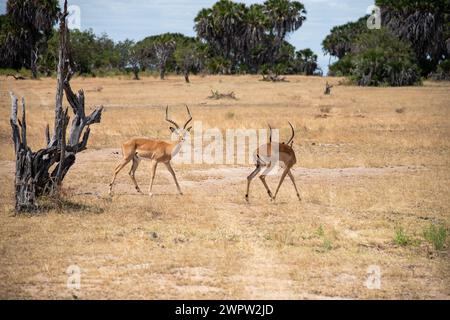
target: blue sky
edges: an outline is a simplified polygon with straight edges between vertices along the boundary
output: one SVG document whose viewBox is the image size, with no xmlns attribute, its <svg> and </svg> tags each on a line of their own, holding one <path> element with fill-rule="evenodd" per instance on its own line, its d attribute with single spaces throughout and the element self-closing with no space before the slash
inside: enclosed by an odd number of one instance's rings
<svg viewBox="0 0 450 320">
<path fill-rule="evenodd" d="M 168 32 L 179 32 L 191 36 L 195 35 L 193 19 L 201 8 L 212 6 L 216 1 L 212 0 L 71 0 L 68 4 L 77 5 L 81 8 L 81 23 L 82 29 L 92 28 L 96 34 L 106 33 L 115 41 L 127 39 L 139 40 L 147 36 Z M 297 49 L 310 48 L 318 54 L 321 67 L 326 71 L 329 58 L 322 55 L 321 42 L 333 26 L 353 21 L 366 14 L 367 8 L 374 3 L 374 0 L 300 0 L 305 6 L 308 13 L 306 22 L 298 31 L 290 35 L 289 40 Z M 6 0 L 0 0 L 0 12 L 5 13 Z M 264 0 L 240 0 L 247 4 L 264 2 Z"/>
</svg>

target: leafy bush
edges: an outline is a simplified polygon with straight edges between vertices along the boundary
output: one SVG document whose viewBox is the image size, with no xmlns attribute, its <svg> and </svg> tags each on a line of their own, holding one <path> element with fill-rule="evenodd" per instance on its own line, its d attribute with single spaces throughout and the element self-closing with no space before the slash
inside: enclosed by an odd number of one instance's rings
<svg viewBox="0 0 450 320">
<path fill-rule="evenodd" d="M 414 55 L 410 46 L 406 43 L 399 40 L 386 30 L 382 29 L 380 30 L 372 30 L 360 35 L 357 40 L 355 54 L 352 59 L 354 67 L 351 72 L 352 76 L 357 83 L 362 86 L 380 86 L 384 85 L 399 86 L 414 85 L 420 83 L 420 71 L 415 62 Z"/>
<path fill-rule="evenodd" d="M 351 56 L 350 54 L 345 56 L 329 67 L 329 75 L 332 76 L 350 76 L 352 73 L 353 68 L 354 70 L 354 64 L 352 54 Z"/>
<path fill-rule="evenodd" d="M 448 59 L 443 61 L 439 64 L 436 72 L 432 74 L 432 79 L 435 80 L 443 80 L 450 81 L 450 59 Z"/>
</svg>

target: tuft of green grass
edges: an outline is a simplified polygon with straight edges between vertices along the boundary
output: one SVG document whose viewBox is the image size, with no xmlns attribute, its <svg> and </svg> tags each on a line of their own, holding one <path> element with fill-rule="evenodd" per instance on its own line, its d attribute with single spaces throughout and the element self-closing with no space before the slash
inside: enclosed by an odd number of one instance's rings
<svg viewBox="0 0 450 320">
<path fill-rule="evenodd" d="M 444 247 L 446 241 L 447 233 L 446 229 L 441 225 L 439 225 L 431 224 L 431 225 L 425 228 L 423 232 L 423 235 L 426 240 L 433 245 L 436 250 L 442 250 Z"/>
<path fill-rule="evenodd" d="M 331 241 L 330 237 L 326 236 L 325 231 L 323 225 L 320 225 L 315 232 L 316 236 L 320 238 L 322 238 L 322 242 L 321 247 L 315 250 L 322 253 L 330 251 L 333 249 L 332 239 Z"/>
<path fill-rule="evenodd" d="M 323 241 L 322 248 L 323 246 L 324 251 L 329 251 L 333 249 L 332 241 L 330 239 L 326 238 Z"/>
<path fill-rule="evenodd" d="M 316 233 L 319 237 L 323 237 L 325 234 L 324 230 L 322 225 L 321 224 L 317 230 L 316 229 Z"/>
<path fill-rule="evenodd" d="M 230 120 L 233 119 L 234 119 L 235 115 L 235 113 L 230 111 L 231 112 L 227 112 L 225 115 L 225 118 Z"/>
<path fill-rule="evenodd" d="M 410 237 L 402 227 L 398 227 L 395 229 L 394 242 L 396 244 L 402 246 L 406 246 L 412 243 L 412 239 Z"/>
</svg>

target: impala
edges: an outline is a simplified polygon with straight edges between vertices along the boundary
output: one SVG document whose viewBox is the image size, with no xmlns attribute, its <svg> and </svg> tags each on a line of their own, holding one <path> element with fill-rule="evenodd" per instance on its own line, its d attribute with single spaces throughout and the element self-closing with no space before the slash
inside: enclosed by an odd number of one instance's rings
<svg viewBox="0 0 450 320">
<path fill-rule="evenodd" d="M 145 138 L 133 138 L 125 142 L 122 147 L 123 160 L 115 169 L 113 178 L 109 186 L 110 186 L 109 193 L 112 194 L 112 190 L 118 173 L 132 160 L 132 165 L 129 174 L 138 192 L 142 193 L 135 178 L 135 173 L 142 158 L 149 159 L 151 160 L 151 181 L 148 192 L 151 197 L 152 195 L 152 188 L 158 163 L 163 163 L 171 174 L 174 180 L 180 196 L 182 193 L 175 174 L 170 162 L 179 152 L 189 133 L 192 127 L 186 128 L 192 120 L 192 116 L 187 105 L 186 107 L 189 118 L 182 128 L 174 121 L 168 118 L 168 107 L 166 107 L 166 116 L 165 120 L 175 127 L 169 126 L 170 131 L 175 134 L 177 138 L 174 142 L 169 142 Z"/>
<path fill-rule="evenodd" d="M 266 189 L 271 200 L 275 201 L 280 188 L 286 176 L 288 174 L 294 186 L 298 198 L 301 202 L 301 198 L 294 179 L 291 169 L 296 163 L 296 156 L 292 147 L 295 134 L 292 124 L 289 122 L 293 134 L 287 143 L 272 143 L 272 129 L 269 124 L 270 134 L 269 143 L 262 145 L 256 150 L 254 155 L 256 164 L 256 168 L 247 178 L 247 187 L 246 200 L 249 201 L 249 193 L 251 181 L 258 175 L 263 168 L 266 168 L 260 176 L 260 179 Z M 267 184 L 265 179 L 277 162 L 280 162 L 284 168 L 283 172 L 274 196 L 273 196 L 271 191 Z"/>
</svg>

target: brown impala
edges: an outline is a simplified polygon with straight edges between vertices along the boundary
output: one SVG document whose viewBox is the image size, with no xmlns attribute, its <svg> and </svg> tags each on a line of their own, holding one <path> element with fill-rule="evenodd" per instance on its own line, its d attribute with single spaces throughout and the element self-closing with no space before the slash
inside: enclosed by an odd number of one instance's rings
<svg viewBox="0 0 450 320">
<path fill-rule="evenodd" d="M 292 135 L 287 143 L 272 143 L 272 129 L 269 124 L 270 132 L 270 138 L 269 143 L 261 146 L 255 151 L 256 169 L 247 177 L 247 187 L 246 200 L 249 201 L 249 193 L 251 181 L 257 176 L 264 166 L 266 168 L 260 176 L 261 181 L 266 189 L 271 200 L 275 201 L 279 190 L 286 176 L 288 174 L 294 186 L 298 198 L 301 202 L 301 198 L 294 179 L 291 169 L 296 163 L 296 156 L 292 146 L 295 133 L 294 129 L 290 121 L 289 124 L 292 130 Z M 266 182 L 265 178 L 273 168 L 274 164 L 278 161 L 282 163 L 284 170 L 274 196 L 273 196 L 271 191 Z"/>
<path fill-rule="evenodd" d="M 165 120 L 176 127 L 169 127 L 172 133 L 177 134 L 177 140 L 173 142 L 168 142 L 145 138 L 133 138 L 129 140 L 122 145 L 123 161 L 115 168 L 114 176 L 110 184 L 109 194 L 112 194 L 113 186 L 118 173 L 131 161 L 133 161 L 129 174 L 138 192 L 142 193 L 135 178 L 135 173 L 141 159 L 142 158 L 151 159 L 151 181 L 149 189 L 149 195 L 152 196 L 152 188 L 158 163 L 164 163 L 164 164 L 173 177 L 179 193 L 181 196 L 182 194 L 180 187 L 177 181 L 175 173 L 170 162 L 174 156 L 178 154 L 188 134 L 192 127 L 186 128 L 188 124 L 192 121 L 192 116 L 188 107 L 186 106 L 189 118 L 182 128 L 175 122 L 168 118 L 168 107 L 166 107 L 166 118 Z"/>
</svg>

